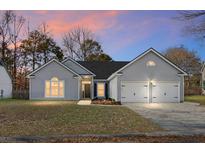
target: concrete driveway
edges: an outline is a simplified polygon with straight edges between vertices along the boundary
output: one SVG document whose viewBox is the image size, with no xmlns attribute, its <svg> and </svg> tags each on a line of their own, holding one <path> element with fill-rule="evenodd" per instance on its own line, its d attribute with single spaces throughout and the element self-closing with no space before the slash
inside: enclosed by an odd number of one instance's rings
<svg viewBox="0 0 205 154">
<path fill-rule="evenodd" d="M 165 131 L 163 132 L 158 132 L 161 134 L 168 134 L 185 135 L 189 135 L 204 134 L 205 136 L 205 106 L 200 106 L 199 104 L 195 103 L 189 103 L 185 102 L 187 103 L 149 103 L 151 104 L 143 103 L 129 103 L 123 104 L 127 107 L 144 117 L 150 119 L 161 126 L 161 127 L 165 129 Z"/>
</svg>

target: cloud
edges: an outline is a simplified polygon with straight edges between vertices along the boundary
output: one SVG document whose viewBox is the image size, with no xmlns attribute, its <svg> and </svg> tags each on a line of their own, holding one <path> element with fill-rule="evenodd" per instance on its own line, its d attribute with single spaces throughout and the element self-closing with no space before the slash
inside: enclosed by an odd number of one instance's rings
<svg viewBox="0 0 205 154">
<path fill-rule="evenodd" d="M 43 15 L 48 13 L 50 11 L 46 10 L 39 10 L 35 11 L 32 11 L 37 14 L 42 14 L 40 15 L 44 14 Z"/>
<path fill-rule="evenodd" d="M 116 18 L 120 13 L 120 11 L 87 11 L 89 12 L 84 12 L 83 16 L 82 14 L 78 12 L 62 13 L 55 15 L 52 19 L 48 19 L 46 22 L 52 31 L 52 33 L 56 36 L 60 36 L 64 33 L 67 32 L 73 28 L 77 26 L 82 26 L 87 28 L 94 32 L 99 32 L 99 34 L 101 30 L 112 28 L 116 23 Z"/>
<path fill-rule="evenodd" d="M 174 21 L 167 17 L 162 16 L 156 16 L 154 17 L 150 15 L 151 16 L 138 16 L 136 12 L 130 19 L 126 19 L 126 16 L 123 21 L 118 21 L 117 24 L 118 26 L 114 29 L 108 32 L 110 34 L 104 36 L 105 43 L 106 47 L 108 50 L 113 49 L 110 53 L 115 54 L 117 54 L 124 49 L 126 50 L 127 48 L 135 46 L 135 47 L 140 46 L 138 47 L 145 45 L 151 46 L 155 45 L 155 43 L 159 44 L 163 39 L 163 44 L 167 43 L 167 44 L 171 42 L 173 45 L 173 42 L 177 42 L 179 38 L 180 28 L 181 25 L 178 24 Z M 111 36 L 113 37 L 108 37 Z"/>
</svg>

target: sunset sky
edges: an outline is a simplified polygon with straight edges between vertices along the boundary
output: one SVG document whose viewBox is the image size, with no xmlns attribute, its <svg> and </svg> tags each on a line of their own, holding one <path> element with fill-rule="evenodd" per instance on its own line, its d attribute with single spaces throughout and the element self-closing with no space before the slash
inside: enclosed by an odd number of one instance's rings
<svg viewBox="0 0 205 154">
<path fill-rule="evenodd" d="M 190 36 L 186 36 L 181 32 L 184 27 L 186 23 L 172 19 L 177 16 L 178 11 L 17 11 L 18 14 L 23 15 L 27 19 L 29 19 L 31 27 L 34 28 L 43 22 L 47 23 L 52 34 L 54 38 L 58 43 L 58 45 L 62 46 L 62 38 L 63 34 L 71 29 L 76 26 L 83 26 L 88 28 L 92 30 L 95 34 L 96 39 L 101 43 L 105 52 L 110 55 L 115 60 L 131 60 L 139 54 L 151 47 L 156 49 L 161 52 L 162 52 L 168 48 L 183 45 L 191 50 L 196 50 L 201 58 L 205 61 L 205 47 L 202 42 Z"/>
</svg>

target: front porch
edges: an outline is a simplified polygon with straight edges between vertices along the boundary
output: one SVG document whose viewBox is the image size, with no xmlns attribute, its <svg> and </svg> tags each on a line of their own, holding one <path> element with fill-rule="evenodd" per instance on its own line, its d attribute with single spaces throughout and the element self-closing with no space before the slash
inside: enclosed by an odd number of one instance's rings
<svg viewBox="0 0 205 154">
<path fill-rule="evenodd" d="M 93 76 L 85 75 L 84 77 L 83 75 L 80 81 L 80 92 L 79 90 L 80 96 L 80 100 L 89 100 L 93 99 Z"/>
</svg>

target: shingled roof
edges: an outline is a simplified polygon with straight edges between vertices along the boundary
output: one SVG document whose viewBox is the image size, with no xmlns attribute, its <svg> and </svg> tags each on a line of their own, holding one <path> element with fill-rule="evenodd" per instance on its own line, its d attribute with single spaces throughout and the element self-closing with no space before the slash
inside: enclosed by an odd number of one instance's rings
<svg viewBox="0 0 205 154">
<path fill-rule="evenodd" d="M 77 61 L 78 63 L 86 68 L 92 72 L 96 75 L 94 78 L 95 79 L 107 79 L 110 75 L 124 66 L 130 62 L 126 61 L 113 61 L 107 62 L 91 61 Z"/>
</svg>

